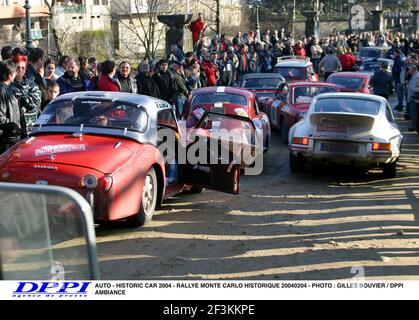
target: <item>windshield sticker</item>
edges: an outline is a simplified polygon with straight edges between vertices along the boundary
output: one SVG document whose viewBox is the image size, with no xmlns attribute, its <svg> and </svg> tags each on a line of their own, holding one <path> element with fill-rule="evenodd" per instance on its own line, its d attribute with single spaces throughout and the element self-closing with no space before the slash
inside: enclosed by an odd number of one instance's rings
<svg viewBox="0 0 419 320">
<path fill-rule="evenodd" d="M 306 96 L 299 96 L 298 98 L 297 96 L 296 103 L 311 103 L 312 99 L 312 97 Z"/>
<path fill-rule="evenodd" d="M 42 148 L 38 149 L 35 150 L 35 155 L 38 156 L 53 154 L 64 153 L 81 151 L 85 151 L 86 149 L 86 145 L 84 144 L 62 144 L 60 145 L 55 145 L 43 146 Z"/>
<path fill-rule="evenodd" d="M 236 114 L 240 116 L 247 117 L 248 115 L 245 109 L 241 108 L 236 108 L 235 111 Z"/>
<path fill-rule="evenodd" d="M 38 125 L 42 125 L 48 123 L 49 121 L 53 116 L 53 114 L 41 114 L 38 119 L 36 123 Z"/>
<path fill-rule="evenodd" d="M 201 119 L 203 116 L 205 112 L 205 109 L 201 108 L 198 108 L 193 111 L 193 115 L 198 119 Z"/>
</svg>

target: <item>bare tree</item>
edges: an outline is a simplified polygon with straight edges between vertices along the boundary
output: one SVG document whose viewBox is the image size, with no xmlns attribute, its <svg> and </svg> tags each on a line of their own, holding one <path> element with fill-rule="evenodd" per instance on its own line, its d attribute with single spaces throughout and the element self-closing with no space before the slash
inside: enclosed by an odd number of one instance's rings
<svg viewBox="0 0 419 320">
<path fill-rule="evenodd" d="M 221 31 L 221 0 L 212 0 L 208 1 L 202 0 L 197 0 L 197 2 L 208 10 L 211 14 L 212 18 L 205 17 L 205 20 L 210 23 L 209 24 L 208 28 L 213 31 L 218 35 L 220 35 Z"/>
<path fill-rule="evenodd" d="M 49 14 L 50 25 L 54 40 L 58 58 L 62 56 L 63 55 L 62 46 L 62 42 L 63 40 L 61 36 L 60 38 L 59 31 L 55 23 L 55 12 L 57 1 L 55 0 L 44 0 L 45 3 L 48 8 Z M 63 32 L 62 36 L 64 36 L 68 33 L 68 29 Z"/>
<path fill-rule="evenodd" d="M 112 2 L 114 7 L 112 19 L 116 21 L 128 31 L 132 37 L 132 41 L 129 41 L 133 46 L 126 45 L 126 49 L 136 56 L 143 58 L 154 58 L 161 45 L 161 43 L 164 38 L 164 29 L 156 17 L 160 14 L 172 14 L 181 0 L 166 1 L 168 0 L 146 0 L 142 1 L 136 0 L 117 0 Z M 140 44 L 145 52 L 140 52 L 134 44 Z"/>
</svg>

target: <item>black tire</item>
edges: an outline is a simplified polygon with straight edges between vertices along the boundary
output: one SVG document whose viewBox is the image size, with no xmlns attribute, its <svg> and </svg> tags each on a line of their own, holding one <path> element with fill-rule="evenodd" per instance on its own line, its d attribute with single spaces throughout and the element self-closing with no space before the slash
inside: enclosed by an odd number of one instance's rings
<svg viewBox="0 0 419 320">
<path fill-rule="evenodd" d="M 127 224 L 131 227 L 139 227 L 144 225 L 151 221 L 156 208 L 158 193 L 158 182 L 154 167 L 147 172 L 144 183 L 143 192 L 141 196 L 141 206 L 140 211 L 136 215 L 132 216 L 127 219 Z"/>
<path fill-rule="evenodd" d="M 385 164 L 383 164 L 383 173 L 384 177 L 389 178 L 395 178 L 397 174 L 397 161 L 394 161 L 396 162 Z"/>
<path fill-rule="evenodd" d="M 306 160 L 301 156 L 297 156 L 290 152 L 290 156 L 289 161 L 290 169 L 292 173 L 299 173 L 304 171 Z"/>
<path fill-rule="evenodd" d="M 203 187 L 198 187 L 194 186 L 189 189 L 189 193 L 193 194 L 197 194 L 202 193 L 204 189 Z"/>
<path fill-rule="evenodd" d="M 289 141 L 289 127 L 285 124 L 284 120 L 281 120 L 281 124 L 280 128 L 281 132 L 281 138 L 284 143 L 284 144 L 288 145 Z"/>
</svg>

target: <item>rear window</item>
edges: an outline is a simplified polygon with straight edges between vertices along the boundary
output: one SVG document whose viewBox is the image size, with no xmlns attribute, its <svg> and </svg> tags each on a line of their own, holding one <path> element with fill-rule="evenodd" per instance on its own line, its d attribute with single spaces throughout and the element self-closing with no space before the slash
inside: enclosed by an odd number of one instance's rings
<svg viewBox="0 0 419 320">
<path fill-rule="evenodd" d="M 299 80 L 304 79 L 304 74 L 303 69 L 305 68 L 297 67 L 275 67 L 275 71 L 276 73 L 280 73 L 286 80 L 294 80 L 298 79 Z"/>
<path fill-rule="evenodd" d="M 359 53 L 360 58 L 361 57 L 370 58 L 381 58 L 382 56 L 382 52 L 381 50 L 373 49 L 361 49 Z"/>
<path fill-rule="evenodd" d="M 293 93 L 293 103 L 297 104 L 304 103 L 311 103 L 312 99 L 316 96 L 323 93 L 330 93 L 339 91 L 335 88 L 330 87 L 312 86 L 303 86 L 299 87 L 295 87 Z"/>
<path fill-rule="evenodd" d="M 201 94 L 194 97 L 193 102 L 192 100 L 192 105 L 207 104 L 223 103 L 234 104 L 245 106 L 247 106 L 247 99 L 243 96 L 235 94 L 217 92 L 215 93 Z"/>
<path fill-rule="evenodd" d="M 333 112 L 352 113 L 356 113 L 370 115 L 377 115 L 379 111 L 380 106 L 379 102 L 366 99 L 352 98 L 320 98 L 316 103 L 314 108 L 314 112 Z"/>
<path fill-rule="evenodd" d="M 282 79 L 274 78 L 248 78 L 243 80 L 242 85 L 243 88 L 256 89 L 269 89 L 276 88 L 280 85 L 279 84 L 283 83 Z"/>
<path fill-rule="evenodd" d="M 337 85 L 338 88 L 345 89 L 357 90 L 360 89 L 364 81 L 364 78 L 355 78 L 345 77 L 331 76 L 333 77 L 329 77 L 328 82 Z"/>
</svg>

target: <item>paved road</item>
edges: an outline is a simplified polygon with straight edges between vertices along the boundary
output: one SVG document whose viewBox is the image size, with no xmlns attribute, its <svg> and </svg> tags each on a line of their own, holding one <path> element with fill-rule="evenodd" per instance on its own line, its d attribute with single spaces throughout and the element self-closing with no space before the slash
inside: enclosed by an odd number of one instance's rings
<svg viewBox="0 0 419 320">
<path fill-rule="evenodd" d="M 236 279 L 293 280 L 344 279 L 353 277 L 352 271 L 361 270 L 368 279 L 419 279 L 419 135 L 405 132 L 405 138 L 397 178 L 383 180 L 380 171 L 371 171 L 367 174 L 349 171 L 345 168 L 309 169 L 305 173 L 294 175 L 289 172 L 287 148 L 280 142 L 280 134 L 274 131 L 271 151 L 265 156 L 265 168 L 262 176 L 242 178 L 241 195 L 231 196 L 209 191 L 196 195 L 182 195 L 168 201 L 150 224 L 135 230 L 116 225 L 111 228 L 98 228 L 98 254 L 102 279 L 113 279 L 159 280 L 168 279 Z M 400 120 L 401 128 L 406 131 L 408 124 Z"/>
</svg>

